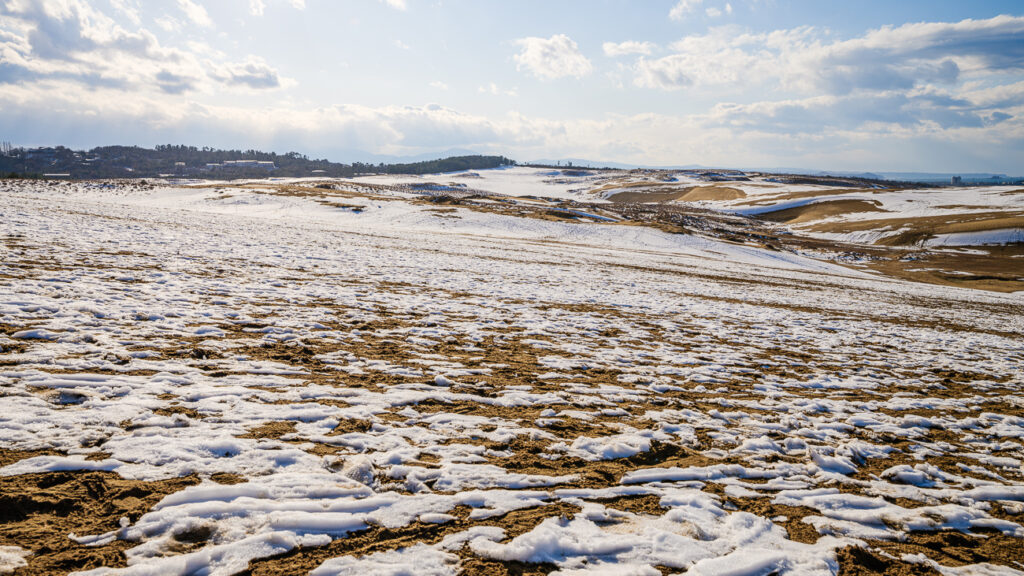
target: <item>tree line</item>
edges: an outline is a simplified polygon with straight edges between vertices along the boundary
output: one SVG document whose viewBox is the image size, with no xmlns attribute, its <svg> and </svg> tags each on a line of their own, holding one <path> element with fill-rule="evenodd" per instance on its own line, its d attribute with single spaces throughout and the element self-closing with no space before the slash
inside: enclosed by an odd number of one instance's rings
<svg viewBox="0 0 1024 576">
<path fill-rule="evenodd" d="M 151 149 L 135 146 L 106 146 L 83 150 L 73 150 L 63 146 L 29 149 L 4 143 L 0 148 L 0 173 L 12 177 L 41 177 L 47 174 L 65 174 L 74 179 L 113 178 L 147 178 L 167 176 L 221 179 L 274 176 L 279 177 L 352 177 L 359 174 L 423 174 L 494 168 L 515 165 L 515 161 L 503 156 L 470 155 L 410 163 L 338 163 L 323 159 L 312 159 L 298 152 L 277 153 L 254 150 L 227 150 L 174 144 L 158 145 Z M 273 163 L 273 168 L 237 166 L 229 162 L 248 160 Z"/>
</svg>

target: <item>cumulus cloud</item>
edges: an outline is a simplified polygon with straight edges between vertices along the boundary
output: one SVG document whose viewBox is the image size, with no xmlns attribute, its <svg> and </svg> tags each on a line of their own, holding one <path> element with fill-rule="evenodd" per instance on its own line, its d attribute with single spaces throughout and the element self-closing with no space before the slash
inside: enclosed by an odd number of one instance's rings
<svg viewBox="0 0 1024 576">
<path fill-rule="evenodd" d="M 183 28 L 182 23 L 178 20 L 168 15 L 164 15 L 154 19 L 154 21 L 162 30 L 169 32 L 178 32 Z"/>
<path fill-rule="evenodd" d="M 665 90 L 675 90 L 687 87 L 693 84 L 693 80 L 687 71 L 690 67 L 688 59 L 685 55 L 676 54 L 653 60 L 640 59 L 637 63 L 635 69 L 636 73 L 634 84 L 641 87 L 654 88 Z"/>
<path fill-rule="evenodd" d="M 979 128 L 1009 119 L 1009 114 L 989 112 L 971 102 L 945 94 L 928 92 L 906 93 L 892 91 L 881 93 L 860 93 L 837 96 L 829 95 L 796 100 L 787 100 L 740 105 L 736 104 L 718 104 L 711 113 L 711 123 L 758 130 L 763 132 L 816 134 L 827 133 L 837 130 L 856 130 L 868 125 L 885 125 L 910 129 L 929 129 L 937 133 L 956 128 Z"/>
<path fill-rule="evenodd" d="M 199 81 L 197 77 L 186 74 L 176 73 L 169 70 L 161 70 L 155 74 L 154 79 L 156 84 L 161 91 L 170 94 L 181 94 L 195 89 Z"/>
<path fill-rule="evenodd" d="M 976 86 L 962 92 L 963 97 L 989 108 L 1003 108 L 1024 106 L 1024 80 L 1012 83 L 993 86 L 980 87 Z"/>
<path fill-rule="evenodd" d="M 521 48 L 520 53 L 514 56 L 517 66 L 517 70 L 527 70 L 537 77 L 543 79 L 555 79 L 570 76 L 579 78 L 588 75 L 592 70 L 592 64 L 579 50 L 577 44 L 565 34 L 556 34 L 549 38 L 533 37 L 525 38 L 515 41 Z"/>
<path fill-rule="evenodd" d="M 110 0 L 111 5 L 119 12 L 131 21 L 136 26 L 141 23 L 140 11 L 137 2 L 130 0 Z"/>
<path fill-rule="evenodd" d="M 19 5 L 10 3 L 6 8 L 5 21 L 14 24 L 0 40 L 0 46 L 5 52 L 6 59 L 23 65 L 35 72 L 53 71 L 62 68 L 83 70 L 84 65 L 96 65 L 102 70 L 105 59 L 124 57 L 138 57 L 152 60 L 179 61 L 182 55 L 175 51 L 162 48 L 152 34 L 146 31 L 128 32 L 107 16 L 76 0 L 70 0 L 63 2 L 44 2 Z"/>
<path fill-rule="evenodd" d="M 249 57 L 246 61 L 238 63 L 231 63 L 219 65 L 212 63 L 208 63 L 211 68 L 211 77 L 229 85 L 242 85 L 257 89 L 276 88 L 282 84 L 277 71 L 268 65 L 262 58 L 254 57 Z"/>
<path fill-rule="evenodd" d="M 392 8 L 403 11 L 407 9 L 406 0 L 377 0 L 380 2 Z"/>
<path fill-rule="evenodd" d="M 698 6 L 701 5 L 703 0 L 680 0 L 670 9 L 669 16 L 672 20 L 683 20 L 687 14 L 695 11 Z"/>
<path fill-rule="evenodd" d="M 260 17 L 263 16 L 267 5 L 265 0 L 250 0 L 249 3 L 250 13 L 254 16 Z M 287 3 L 296 9 L 301 10 L 305 10 L 305 0 L 287 0 Z"/>
<path fill-rule="evenodd" d="M 967 131 L 999 130 L 1008 135 L 1021 130 L 1021 117 L 1024 112 L 1024 18 L 1002 16 L 986 20 L 969 20 L 953 23 L 920 23 L 881 28 L 852 39 L 834 39 L 817 29 L 805 27 L 760 34 L 747 34 L 733 27 L 716 28 L 703 35 L 687 37 L 668 46 L 672 53 L 659 58 L 638 58 L 632 66 L 635 86 L 668 91 L 683 90 L 720 95 L 725 88 L 742 102 L 719 104 L 703 116 L 702 127 L 789 137 L 800 135 L 818 139 L 825 137 L 859 138 L 869 134 L 911 134 L 923 139 Z"/>
<path fill-rule="evenodd" d="M 178 6 L 188 19 L 198 26 L 205 27 L 212 27 L 213 23 L 205 8 L 201 5 L 192 0 L 177 0 Z"/>
<path fill-rule="evenodd" d="M 639 59 L 634 66 L 634 82 L 636 86 L 670 91 L 695 86 L 734 86 L 748 84 L 764 76 L 759 70 L 774 70 L 778 64 L 768 59 L 764 50 L 750 49 L 753 43 L 766 41 L 742 34 L 730 27 L 716 29 L 705 35 L 687 37 L 670 45 L 671 54 L 655 59 Z"/>
<path fill-rule="evenodd" d="M 647 55 L 651 54 L 656 45 L 650 42 L 630 41 L 625 41 L 620 43 L 608 42 L 603 43 L 602 47 L 606 56 L 613 57 L 623 56 L 636 54 Z"/>
<path fill-rule="evenodd" d="M 209 91 L 218 86 L 258 88 L 275 88 L 283 85 L 279 74 L 261 59 L 249 58 L 240 63 L 218 62 L 199 58 L 197 54 L 209 54 L 205 45 L 191 43 L 185 48 L 164 47 L 151 32 L 141 29 L 130 33 L 105 14 L 79 0 L 45 0 L 40 2 L 8 3 L 0 16 L 4 25 L 0 30 L 0 83 L 20 82 L 29 84 L 57 81 L 75 81 L 80 88 L 93 89 L 116 87 L 123 90 L 148 91 L 177 95 L 197 91 Z M 130 3 L 116 2 L 112 5 L 119 10 Z"/>
<path fill-rule="evenodd" d="M 713 29 L 704 35 L 687 37 L 669 46 L 673 53 L 655 60 L 639 60 L 635 67 L 635 85 L 672 91 L 690 86 L 758 85 L 771 89 L 838 94 L 844 94 L 860 90 L 906 90 L 925 85 L 952 85 L 967 75 L 981 76 L 1024 71 L 1024 17 L 999 16 L 988 20 L 966 20 L 955 23 L 917 23 L 874 30 L 860 37 L 846 40 L 832 40 L 822 31 L 807 27 L 756 34 L 743 33 L 731 27 Z"/>
</svg>

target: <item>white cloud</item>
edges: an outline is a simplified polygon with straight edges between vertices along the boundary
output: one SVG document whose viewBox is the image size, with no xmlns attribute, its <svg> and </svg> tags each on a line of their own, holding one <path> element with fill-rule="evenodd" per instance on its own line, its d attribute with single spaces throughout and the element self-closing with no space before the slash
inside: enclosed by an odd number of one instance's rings
<svg viewBox="0 0 1024 576">
<path fill-rule="evenodd" d="M 429 85 L 433 88 L 446 91 L 449 89 L 449 86 L 445 83 L 441 81 L 432 81 Z"/>
<path fill-rule="evenodd" d="M 128 98 L 145 93 L 181 94 L 236 88 L 257 89 L 278 88 L 286 83 L 263 59 L 250 56 L 241 62 L 224 62 L 225 55 L 200 42 L 189 42 L 178 48 L 163 46 L 154 34 L 145 29 L 129 32 L 105 15 L 79 0 L 65 0 L 61 3 L 21 6 L 9 5 L 4 21 L 11 26 L 6 34 L 0 34 L 0 57 L 5 63 L 5 73 L 0 76 L 0 85 L 18 83 L 30 87 L 44 87 L 56 82 L 72 83 L 78 86 L 76 95 L 86 90 L 114 89 L 122 91 Z M 177 25 L 173 19 L 167 24 Z"/>
<path fill-rule="evenodd" d="M 181 23 L 176 19 L 170 16 L 165 15 L 154 19 L 154 22 L 162 29 L 167 32 L 178 32 L 182 27 Z"/>
<path fill-rule="evenodd" d="M 842 94 L 862 90 L 908 90 L 925 85 L 953 85 L 967 76 L 986 76 L 1024 71 L 1024 17 L 999 16 L 988 20 L 966 20 L 956 23 L 919 23 L 877 29 L 850 40 L 833 40 L 823 31 L 808 27 L 757 34 L 744 33 L 733 27 L 716 28 L 701 36 L 689 36 L 671 45 L 672 54 L 653 60 L 641 60 L 636 63 L 634 83 L 639 86 L 669 90 L 690 86 L 741 86 L 793 92 Z"/>
<path fill-rule="evenodd" d="M 266 0 L 250 0 L 249 3 L 251 15 L 259 17 L 263 16 L 266 8 Z M 306 6 L 305 4 L 305 0 L 287 0 L 288 4 L 289 4 L 296 9 L 300 10 L 304 10 Z"/>
<path fill-rule="evenodd" d="M 939 133 L 952 129 L 977 128 L 996 125 L 1009 119 L 1012 115 L 999 111 L 993 111 L 969 101 L 930 91 L 920 91 L 909 93 L 891 91 L 876 93 L 862 93 L 838 96 L 829 95 L 800 99 L 748 104 L 719 104 L 711 111 L 710 120 L 736 128 L 749 128 L 768 133 L 803 134 L 819 134 L 840 130 L 855 131 L 860 130 L 871 131 L 871 127 L 916 129 Z"/>
<path fill-rule="evenodd" d="M 701 4 L 703 0 L 679 0 L 671 9 L 668 16 L 673 20 L 681 20 L 689 13 L 694 11 Z"/>
<path fill-rule="evenodd" d="M 394 45 L 398 48 L 404 50 L 411 50 L 410 46 L 405 43 L 401 40 L 400 39 L 396 39 L 395 41 L 394 39 Z"/>
<path fill-rule="evenodd" d="M 705 11 L 706 15 L 711 18 L 717 18 L 723 15 L 723 11 L 716 7 L 708 7 Z"/>
<path fill-rule="evenodd" d="M 729 131 L 739 139 L 761 139 L 774 149 L 787 148 L 796 158 L 826 157 L 826 150 L 815 150 L 812 141 L 838 152 L 845 146 L 858 160 L 880 166 L 891 161 L 868 145 L 872 139 L 889 144 L 889 153 L 906 161 L 908 152 L 899 148 L 912 141 L 917 150 L 934 149 L 936 154 L 959 148 L 970 139 L 992 152 L 982 136 L 986 131 L 1009 148 L 1018 150 L 1024 134 L 1024 18 L 1002 16 L 986 20 L 967 20 L 955 23 L 921 23 L 876 29 L 853 39 L 834 39 L 826 32 L 806 27 L 751 35 L 731 26 L 711 29 L 706 35 L 687 37 L 668 46 L 673 53 L 659 58 L 638 58 L 632 67 L 634 85 L 663 90 L 687 90 L 720 98 L 726 93 L 740 103 L 723 102 L 694 119 L 702 133 Z M 978 166 L 990 162 L 978 157 Z M 758 152 L 748 151 L 748 157 L 757 157 Z"/>
<path fill-rule="evenodd" d="M 109 0 L 113 8 L 123 14 L 135 25 L 139 25 L 141 22 L 140 14 L 138 4 L 133 0 Z"/>
<path fill-rule="evenodd" d="M 694 83 L 693 78 L 688 73 L 688 59 L 683 55 L 676 54 L 653 60 L 648 60 L 641 58 L 637 63 L 635 69 L 636 75 L 633 83 L 639 87 L 654 88 L 665 90 L 675 90 L 690 86 Z"/>
<path fill-rule="evenodd" d="M 605 56 L 614 57 L 636 54 L 650 55 L 656 46 L 651 42 L 625 41 L 620 43 L 606 42 L 602 45 Z"/>
<path fill-rule="evenodd" d="M 377 0 L 380 2 L 392 8 L 403 11 L 407 10 L 407 5 L 406 0 Z"/>
<path fill-rule="evenodd" d="M 777 67 L 777 62 L 764 50 L 749 50 L 750 36 L 742 34 L 732 27 L 715 28 L 704 36 L 689 36 L 669 46 L 674 53 L 660 58 L 638 60 L 634 67 L 634 82 L 636 86 L 665 90 L 676 90 L 688 87 L 746 86 L 755 83 Z"/>
<path fill-rule="evenodd" d="M 489 83 L 478 87 L 478 92 L 482 94 L 503 95 L 514 97 L 518 95 L 516 88 L 506 90 L 501 88 L 494 82 Z"/>
<path fill-rule="evenodd" d="M 591 62 L 581 54 L 576 43 L 564 34 L 557 34 L 548 38 L 530 37 L 517 40 L 516 44 L 521 47 L 521 52 L 514 57 L 517 64 L 517 70 L 527 70 L 537 77 L 543 79 L 555 79 L 570 76 L 579 78 L 588 75 L 592 70 Z"/>
<path fill-rule="evenodd" d="M 213 23 L 204 7 L 191 0 L 177 0 L 178 5 L 187 18 L 197 25 L 203 27 L 211 27 Z"/>
<path fill-rule="evenodd" d="M 277 71 L 267 64 L 262 58 L 251 56 L 242 62 L 221 64 L 209 62 L 207 64 L 211 70 L 210 76 L 226 85 L 245 86 L 256 89 L 276 88 L 281 86 L 282 82 Z"/>
<path fill-rule="evenodd" d="M 961 93 L 963 97 L 989 108 L 1018 107 L 1024 106 L 1024 80 L 1013 83 L 991 87 L 985 86 L 971 86 Z"/>
</svg>

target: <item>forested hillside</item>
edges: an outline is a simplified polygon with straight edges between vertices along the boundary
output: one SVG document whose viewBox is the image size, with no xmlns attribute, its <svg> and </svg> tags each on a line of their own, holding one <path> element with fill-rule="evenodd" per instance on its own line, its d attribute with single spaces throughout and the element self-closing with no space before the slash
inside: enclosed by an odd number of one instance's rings
<svg viewBox="0 0 1024 576">
<path fill-rule="evenodd" d="M 272 176 L 277 177 L 351 177 L 358 174 L 376 173 L 399 174 L 420 174 L 491 168 L 516 164 L 513 160 L 500 156 L 473 155 L 402 164 L 337 163 L 324 159 L 311 159 L 297 152 L 281 154 L 251 150 L 220 150 L 211 148 L 179 145 L 160 145 L 152 149 L 133 146 L 107 146 L 84 150 L 73 150 L 62 146 L 30 149 L 6 146 L 0 153 L 0 173 L 6 176 L 35 177 L 57 174 L 76 179 L 101 178 L 133 178 L 171 176 L 223 179 Z"/>
</svg>

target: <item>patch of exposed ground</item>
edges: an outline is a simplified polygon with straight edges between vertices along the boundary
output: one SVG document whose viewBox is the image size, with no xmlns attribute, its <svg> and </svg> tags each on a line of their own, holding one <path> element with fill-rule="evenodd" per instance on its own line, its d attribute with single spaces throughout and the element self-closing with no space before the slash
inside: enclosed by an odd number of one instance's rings
<svg viewBox="0 0 1024 576">
<path fill-rule="evenodd" d="M 274 576 L 288 574 L 305 574 L 329 559 L 346 555 L 359 557 L 419 544 L 437 544 L 446 536 L 463 532 L 474 526 L 497 526 L 505 531 L 506 541 L 531 530 L 547 518 L 576 514 L 580 509 L 570 504 L 557 503 L 544 506 L 513 511 L 501 516 L 478 521 L 469 520 L 469 508 L 459 507 L 450 512 L 457 519 L 443 524 L 433 524 L 418 522 L 396 529 L 377 527 L 354 533 L 320 547 L 299 548 L 281 555 L 252 561 L 243 576 Z M 469 575 L 498 574 L 547 574 L 555 569 L 554 565 L 494 561 L 476 556 L 466 548 L 455 551 L 462 557 L 461 573 Z"/>
<path fill-rule="evenodd" d="M 747 197 L 745 193 L 741 190 L 724 186 L 697 186 L 682 188 L 670 188 L 667 192 L 662 188 L 655 187 L 641 191 L 629 191 L 619 192 L 608 196 L 608 200 L 615 203 L 657 203 L 678 201 L 687 202 L 736 200 Z M 599 189 L 591 192 L 599 192 Z"/>
<path fill-rule="evenodd" d="M 985 563 L 1000 565 L 1019 570 L 1024 556 L 1024 539 L 1006 536 L 996 532 L 979 531 L 975 534 L 965 534 L 958 531 L 947 530 L 932 532 L 910 532 L 904 541 L 867 540 L 865 547 L 851 547 L 838 550 L 837 557 L 840 567 L 839 574 L 935 575 L 940 573 L 929 565 L 901 560 L 905 555 L 921 555 L 943 566 L 955 567 Z"/>
<path fill-rule="evenodd" d="M 864 576 L 873 575 L 896 576 L 940 576 L 940 572 L 933 568 L 920 564 L 905 562 L 886 553 L 868 548 L 852 546 L 837 550 L 838 572 L 839 576 Z"/>
<path fill-rule="evenodd" d="M 54 576 L 103 566 L 114 567 L 126 565 L 123 551 L 133 546 L 130 542 L 118 541 L 102 546 L 81 546 L 67 536 L 71 533 L 82 535 L 100 534 L 118 528 L 121 517 L 135 521 L 166 495 L 198 483 L 196 476 L 153 482 L 126 480 L 113 473 L 99 472 L 54 472 L 0 477 L 0 544 L 21 546 L 33 552 L 26 559 L 28 565 L 14 571 L 14 576 Z"/>
<path fill-rule="evenodd" d="M 982 212 L 909 218 L 903 217 L 810 224 L 803 227 L 809 231 L 819 233 L 848 233 L 870 231 L 891 231 L 895 232 L 878 239 L 875 244 L 890 246 L 914 246 L 941 234 L 989 231 L 1024 227 L 1024 211 L 1004 211 L 1002 212 Z"/>
<path fill-rule="evenodd" d="M 50 449 L 28 450 L 15 450 L 0 448 L 0 468 L 22 460 L 38 456 L 44 456 L 59 455 L 60 452 Z"/>
<path fill-rule="evenodd" d="M 876 212 L 886 212 L 881 206 L 881 201 L 856 200 L 833 200 L 810 203 L 800 206 L 758 214 L 758 218 L 775 222 L 781 222 L 789 224 L 800 224 L 853 213 Z"/>
<path fill-rule="evenodd" d="M 921 250 L 884 260 L 874 260 L 866 263 L 867 267 L 889 276 L 912 281 L 1007 293 L 1024 291 L 1024 244 L 1003 246 L 973 246 L 968 250 L 957 250 L 953 248 Z"/>
<path fill-rule="evenodd" d="M 712 186 L 701 186 L 695 187 L 679 198 L 678 200 L 686 202 L 709 201 L 721 201 L 741 199 L 747 196 L 742 190 L 725 186 L 714 185 Z"/>
<path fill-rule="evenodd" d="M 861 195 L 868 194 L 883 194 L 890 191 L 885 189 L 879 190 L 853 189 L 821 189 L 793 192 L 780 192 L 776 194 L 761 194 L 751 198 L 745 202 L 737 203 L 738 206 L 759 206 L 776 204 L 808 198 L 824 198 L 832 196 L 855 194 Z"/>
</svg>

